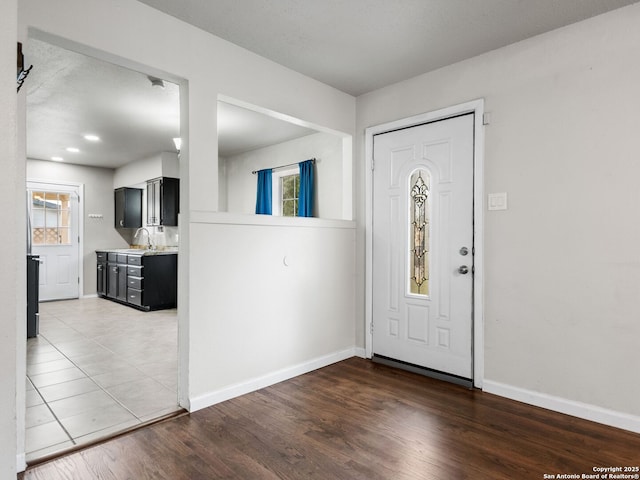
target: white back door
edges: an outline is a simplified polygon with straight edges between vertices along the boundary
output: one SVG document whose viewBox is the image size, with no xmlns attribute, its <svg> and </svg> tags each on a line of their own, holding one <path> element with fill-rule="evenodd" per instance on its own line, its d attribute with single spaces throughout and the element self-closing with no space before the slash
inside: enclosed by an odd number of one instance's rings
<svg viewBox="0 0 640 480">
<path fill-rule="evenodd" d="M 79 298 L 79 187 L 32 182 L 28 182 L 29 225 L 30 229 L 32 254 L 40 256 L 40 282 L 39 299 L 42 301 Z"/>
<path fill-rule="evenodd" d="M 373 354 L 465 378 L 472 379 L 473 193 L 474 115 L 469 114 L 374 136 L 373 211 Z"/>
</svg>

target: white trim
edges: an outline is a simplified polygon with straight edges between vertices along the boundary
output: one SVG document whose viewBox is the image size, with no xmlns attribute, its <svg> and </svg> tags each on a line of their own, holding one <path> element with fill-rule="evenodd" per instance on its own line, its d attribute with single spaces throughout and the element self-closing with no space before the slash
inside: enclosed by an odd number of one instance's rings
<svg viewBox="0 0 640 480">
<path fill-rule="evenodd" d="M 16 455 L 16 469 L 17 473 L 20 473 L 25 471 L 27 466 L 26 461 L 26 454 L 24 453 L 20 453 Z"/>
<path fill-rule="evenodd" d="M 325 219 L 314 217 L 286 217 L 267 215 L 239 214 L 235 213 L 202 211 L 190 211 L 191 223 L 237 225 L 262 225 L 275 226 L 298 227 L 325 228 L 335 228 L 356 229 L 356 221 L 350 220 Z"/>
<path fill-rule="evenodd" d="M 640 433 L 640 416 L 628 414 L 585 403 L 533 391 L 489 380 L 484 381 L 483 391 L 528 404 L 580 418 L 633 432 Z"/>
<path fill-rule="evenodd" d="M 365 268 L 365 343 L 366 357 L 371 359 L 373 336 L 371 332 L 373 295 L 372 271 L 373 261 L 372 211 L 373 201 L 373 137 L 378 134 L 440 120 L 467 113 L 474 113 L 474 246 L 475 250 L 474 263 L 474 291 L 473 348 L 474 386 L 482 389 L 484 373 L 484 294 L 483 290 L 484 280 L 484 244 L 483 240 L 484 226 L 484 128 L 482 120 L 484 112 L 484 99 L 478 99 L 469 102 L 367 128 L 365 132 Z"/>
<path fill-rule="evenodd" d="M 190 413 L 216 404 L 275 384 L 332 364 L 358 355 L 360 349 L 352 347 L 347 349 L 333 353 L 273 372 L 233 385 L 232 385 L 189 399 Z"/>
<path fill-rule="evenodd" d="M 354 350 L 354 356 L 365 359 L 367 358 L 365 349 L 360 347 L 356 347 Z"/>
</svg>

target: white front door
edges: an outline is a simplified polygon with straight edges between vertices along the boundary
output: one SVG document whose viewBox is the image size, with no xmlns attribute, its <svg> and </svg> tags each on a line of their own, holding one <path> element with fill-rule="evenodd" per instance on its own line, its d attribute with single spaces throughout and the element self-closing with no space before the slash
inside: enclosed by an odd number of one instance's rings
<svg viewBox="0 0 640 480">
<path fill-rule="evenodd" d="M 472 379 L 472 297 L 473 275 L 473 184 L 474 114 L 468 114 L 374 136 L 373 211 L 373 351 L 376 355 L 468 379 Z"/>
<path fill-rule="evenodd" d="M 73 186 L 29 182 L 27 186 L 28 191 L 29 223 L 31 242 L 31 253 L 40 257 L 40 282 L 39 299 L 42 301 L 79 298 L 79 187 Z"/>
</svg>

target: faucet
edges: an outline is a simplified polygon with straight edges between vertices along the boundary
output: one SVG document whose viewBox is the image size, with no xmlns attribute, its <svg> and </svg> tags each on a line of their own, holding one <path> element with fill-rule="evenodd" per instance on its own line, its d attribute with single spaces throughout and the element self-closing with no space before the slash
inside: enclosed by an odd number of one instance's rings
<svg viewBox="0 0 640 480">
<path fill-rule="evenodd" d="M 142 231 L 146 232 L 147 236 L 147 247 L 150 251 L 154 249 L 153 243 L 152 245 L 151 237 L 150 233 L 148 229 L 144 227 L 140 227 L 142 228 L 138 228 L 134 235 L 134 238 Z"/>
</svg>

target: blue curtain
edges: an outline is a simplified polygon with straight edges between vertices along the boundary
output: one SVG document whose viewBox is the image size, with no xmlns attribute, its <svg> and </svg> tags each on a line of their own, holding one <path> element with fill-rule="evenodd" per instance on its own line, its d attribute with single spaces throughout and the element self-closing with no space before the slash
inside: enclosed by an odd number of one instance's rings
<svg viewBox="0 0 640 480">
<path fill-rule="evenodd" d="M 298 202 L 298 216 L 303 217 L 313 217 L 314 187 L 314 160 L 307 160 L 299 163 L 300 171 L 300 186 Z"/>
<path fill-rule="evenodd" d="M 255 214 L 261 214 L 272 215 L 272 169 L 265 169 L 257 172 L 257 197 Z"/>
</svg>

